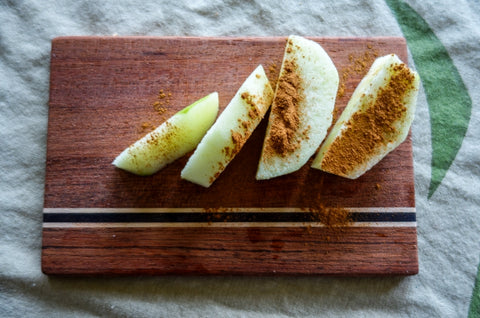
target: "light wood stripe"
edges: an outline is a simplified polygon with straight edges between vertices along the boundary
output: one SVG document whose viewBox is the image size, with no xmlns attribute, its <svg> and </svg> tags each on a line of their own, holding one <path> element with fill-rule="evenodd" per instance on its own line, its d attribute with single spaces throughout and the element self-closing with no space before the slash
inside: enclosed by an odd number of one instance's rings
<svg viewBox="0 0 480 318">
<path fill-rule="evenodd" d="M 325 227 L 324 224 L 317 222 L 213 222 L 209 223 L 205 222 L 196 222 L 156 223 L 115 223 L 43 223 L 43 228 L 118 228 L 165 227 L 193 228 L 198 227 L 220 227 L 231 228 L 254 227 Z M 416 227 L 416 222 L 353 222 L 346 227 Z"/>
<path fill-rule="evenodd" d="M 43 213 L 137 213 L 170 213 L 193 212 L 208 212 L 208 209 L 200 208 L 44 208 Z M 347 207 L 343 208 L 349 212 L 366 213 L 416 213 L 416 207 Z M 287 207 L 281 208 L 242 208 L 221 208 L 211 211 L 214 212 L 241 212 L 270 213 L 275 212 L 280 213 L 303 212 L 309 212 L 305 209 L 292 207 L 292 208 Z"/>
</svg>

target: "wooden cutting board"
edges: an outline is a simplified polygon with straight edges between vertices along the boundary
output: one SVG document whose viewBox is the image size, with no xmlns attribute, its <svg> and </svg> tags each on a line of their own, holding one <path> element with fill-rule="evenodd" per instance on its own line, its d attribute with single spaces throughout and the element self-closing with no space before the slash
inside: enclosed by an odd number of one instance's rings
<svg viewBox="0 0 480 318">
<path fill-rule="evenodd" d="M 276 79 L 284 51 L 286 37 L 228 38 L 161 37 L 61 37 L 52 41 L 49 114 L 43 230 L 42 269 L 45 274 L 80 275 L 158 274 L 337 275 L 410 275 L 418 272 L 417 244 L 411 136 L 369 172 L 356 180 L 349 180 L 309 168 L 309 164 L 297 172 L 268 181 L 255 181 L 255 173 L 266 127 L 266 119 L 261 123 L 242 150 L 212 186 L 207 189 L 180 179 L 180 173 L 189 155 L 173 163 L 152 177 L 138 177 L 115 168 L 110 163 L 123 149 L 180 109 L 216 90 L 220 94 L 220 112 L 228 103 L 242 83 L 258 64 L 262 64 L 273 83 Z M 342 111 L 356 86 L 368 70 L 375 57 L 395 52 L 403 61 L 408 61 L 404 38 L 380 37 L 376 38 L 311 38 L 322 45 L 337 66 L 341 80 L 340 91 L 336 104 L 336 113 Z M 344 207 L 350 212 L 353 223 L 343 228 L 328 227 L 309 218 L 308 207 L 319 206 Z"/>
</svg>

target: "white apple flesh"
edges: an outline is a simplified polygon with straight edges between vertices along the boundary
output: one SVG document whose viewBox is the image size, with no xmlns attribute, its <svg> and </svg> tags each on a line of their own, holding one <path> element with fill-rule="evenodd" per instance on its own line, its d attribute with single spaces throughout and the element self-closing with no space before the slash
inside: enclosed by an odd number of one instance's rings
<svg viewBox="0 0 480 318">
<path fill-rule="evenodd" d="M 369 71 L 355 90 L 348 104 L 323 144 L 313 162 L 312 167 L 347 178 L 356 179 L 370 169 L 390 152 L 400 145 L 407 137 L 414 116 L 419 83 L 419 77 L 417 73 L 411 70 L 393 53 L 376 59 Z"/>
<path fill-rule="evenodd" d="M 273 97 L 273 91 L 262 66 L 260 64 L 248 77 L 238 90 L 233 98 L 220 115 L 218 119 L 208 131 L 185 166 L 181 173 L 182 178 L 189 181 L 208 188 L 219 176 L 240 150 L 264 116 L 271 104 Z"/>
<path fill-rule="evenodd" d="M 178 112 L 151 132 L 127 148 L 113 161 L 113 165 L 119 168 L 135 174 L 144 176 L 154 174 L 168 164 L 183 156 L 194 149 L 198 144 L 204 135 L 214 122 L 218 112 L 218 93 L 214 92 L 197 101 L 189 106 Z"/>
<path fill-rule="evenodd" d="M 333 112 L 339 81 L 337 69 L 324 49 L 316 42 L 297 36 L 290 36 L 287 41 L 280 74 L 278 79 L 266 134 L 256 176 L 257 180 L 269 179 L 299 170 L 313 155 L 325 137 L 328 129 L 332 123 Z"/>
</svg>

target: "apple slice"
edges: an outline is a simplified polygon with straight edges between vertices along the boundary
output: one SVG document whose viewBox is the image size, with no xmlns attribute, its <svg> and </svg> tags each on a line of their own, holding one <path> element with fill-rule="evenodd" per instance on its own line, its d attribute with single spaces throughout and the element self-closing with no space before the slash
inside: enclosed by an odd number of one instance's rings
<svg viewBox="0 0 480 318">
<path fill-rule="evenodd" d="M 256 179 L 261 180 L 268 179 L 287 174 L 298 170 L 306 163 L 315 152 L 325 137 L 332 122 L 332 117 L 339 81 L 337 69 L 328 55 L 318 43 L 298 36 L 290 36 L 287 42 L 267 128 L 267 130 L 257 171 Z"/>
<path fill-rule="evenodd" d="M 260 64 L 249 76 L 241 86 L 233 98 L 220 115 L 214 125 L 210 128 L 185 166 L 181 173 L 182 178 L 205 187 L 209 187 L 218 177 L 240 150 L 264 116 L 271 104 L 273 97 L 273 91 L 262 66 Z"/>
<path fill-rule="evenodd" d="M 359 84 L 342 114 L 332 129 L 313 162 L 312 167 L 337 175 L 352 179 L 358 178 L 404 141 L 408 134 L 414 115 L 419 83 L 419 77 L 417 73 L 411 70 L 393 53 L 376 59 L 369 71 Z"/>
<path fill-rule="evenodd" d="M 154 174 L 166 165 L 183 156 L 194 149 L 198 144 L 206 132 L 214 122 L 218 112 L 218 93 L 214 92 L 206 96 L 178 112 L 154 130 L 127 148 L 112 162 L 117 167 L 135 174 L 144 176 Z"/>
</svg>

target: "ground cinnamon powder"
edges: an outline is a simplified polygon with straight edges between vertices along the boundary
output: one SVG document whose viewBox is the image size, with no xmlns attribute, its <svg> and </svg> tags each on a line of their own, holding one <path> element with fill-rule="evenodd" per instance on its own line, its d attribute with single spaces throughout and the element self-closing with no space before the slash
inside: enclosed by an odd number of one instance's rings
<svg viewBox="0 0 480 318">
<path fill-rule="evenodd" d="M 352 117 L 346 124 L 346 128 L 342 133 L 330 146 L 322 161 L 322 169 L 335 174 L 344 175 L 349 173 L 359 165 L 370 159 L 375 153 L 379 146 L 389 143 L 396 132 L 393 124 L 398 120 L 405 116 L 406 108 L 403 102 L 404 96 L 412 89 L 413 85 L 414 77 L 408 68 L 405 64 L 393 64 L 390 71 L 393 75 L 388 83 L 385 87 L 379 89 L 376 100 L 373 96 L 368 96 L 372 104 L 367 107 L 366 111 L 355 113 Z"/>
<path fill-rule="evenodd" d="M 222 149 L 222 153 L 226 154 L 225 155 L 225 158 L 227 162 L 233 158 L 241 149 L 243 145 L 246 141 L 248 138 L 248 136 L 244 136 L 240 133 L 233 130 L 229 131 L 231 132 L 232 146 L 226 146 Z M 225 168 L 224 162 L 217 162 L 218 167 L 218 171 L 210 178 L 210 182 L 212 183 L 218 178 Z"/>
<path fill-rule="evenodd" d="M 172 96 L 171 92 L 166 92 L 162 89 L 160 89 L 157 95 L 157 99 L 153 102 L 152 107 L 155 112 L 160 116 L 160 123 L 156 123 L 148 121 L 142 122 L 138 133 L 142 133 L 146 131 L 153 131 L 159 124 L 167 119 L 167 109 L 171 102 L 171 98 Z"/>
<path fill-rule="evenodd" d="M 244 143 L 246 142 L 247 138 L 246 138 L 239 133 L 232 130 L 231 133 L 233 144 L 233 149 L 231 149 L 231 155 L 232 157 L 236 155 L 240 150 Z"/>
<path fill-rule="evenodd" d="M 267 158 L 276 155 L 284 156 L 296 150 L 299 146 L 296 136 L 296 132 L 300 124 L 299 113 L 299 103 L 303 100 L 302 87 L 303 86 L 300 78 L 296 71 L 297 67 L 296 62 L 292 60 L 285 60 L 283 66 L 283 71 L 278 81 L 275 99 L 272 105 L 273 121 L 271 125 L 269 137 L 267 138 L 264 153 Z"/>
<path fill-rule="evenodd" d="M 252 119 L 257 119 L 260 114 L 260 113 L 254 101 L 255 96 L 250 95 L 248 92 L 245 92 L 241 94 L 241 98 L 250 106 L 248 113 L 248 117 Z"/>
<path fill-rule="evenodd" d="M 356 55 L 350 54 L 348 57 L 349 63 L 346 67 L 342 69 L 341 74 L 338 92 L 337 93 L 337 99 L 343 97 L 345 93 L 345 87 L 347 82 L 351 75 L 356 74 L 361 76 L 365 75 L 368 69 L 379 54 L 377 50 L 370 44 L 368 44 L 366 50 L 360 55 Z"/>
<path fill-rule="evenodd" d="M 301 200 L 307 205 L 303 207 L 304 211 L 309 212 L 308 219 L 309 222 L 319 222 L 327 228 L 329 229 L 329 233 L 336 236 L 343 234 L 348 226 L 350 226 L 352 222 L 351 215 L 347 209 L 333 205 L 330 203 L 325 201 L 322 196 L 324 185 L 325 175 L 321 174 L 309 191 L 305 191 L 301 193 Z M 311 224 L 306 225 L 306 232 L 311 233 Z"/>
<path fill-rule="evenodd" d="M 141 126 L 138 132 L 140 133 L 144 133 L 146 131 L 151 131 L 155 129 L 157 127 L 151 122 L 143 122 L 142 121 Z"/>
<path fill-rule="evenodd" d="M 276 88 L 277 83 L 279 75 L 279 69 L 277 68 L 277 64 L 272 62 L 268 67 L 268 77 L 272 87 L 275 88 Z"/>
<path fill-rule="evenodd" d="M 248 130 L 257 118 L 258 119 L 260 115 L 260 112 L 255 102 L 255 99 L 259 99 L 254 95 L 252 95 L 247 92 L 244 92 L 239 96 L 250 106 L 247 113 L 248 117 L 246 120 L 238 119 L 239 127 L 242 130 L 238 131 L 230 129 L 232 144 L 223 148 L 221 153 L 225 154 L 225 160 L 230 161 L 241 149 L 249 137 L 252 132 Z M 219 167 L 220 171 L 215 174 L 210 180 L 212 182 L 218 177 L 225 167 L 223 162 L 218 162 Z M 242 131 L 245 132 L 245 135 L 242 134 Z M 260 102 L 262 102 L 262 98 L 260 98 Z"/>
<path fill-rule="evenodd" d="M 319 222 L 331 229 L 335 230 L 335 232 L 341 231 L 341 227 L 345 227 L 350 225 L 351 221 L 350 214 L 348 210 L 343 208 L 337 207 L 327 207 L 320 203 L 319 205 L 317 202 L 316 206 L 313 206 L 308 209 L 311 214 L 311 218 L 310 216 L 312 222 Z"/>
<path fill-rule="evenodd" d="M 153 103 L 153 108 L 159 115 L 163 115 L 166 111 L 168 109 L 165 107 L 170 105 L 171 99 L 172 94 L 169 92 L 164 93 L 163 89 L 160 89 L 157 96 L 157 100 Z"/>
</svg>

